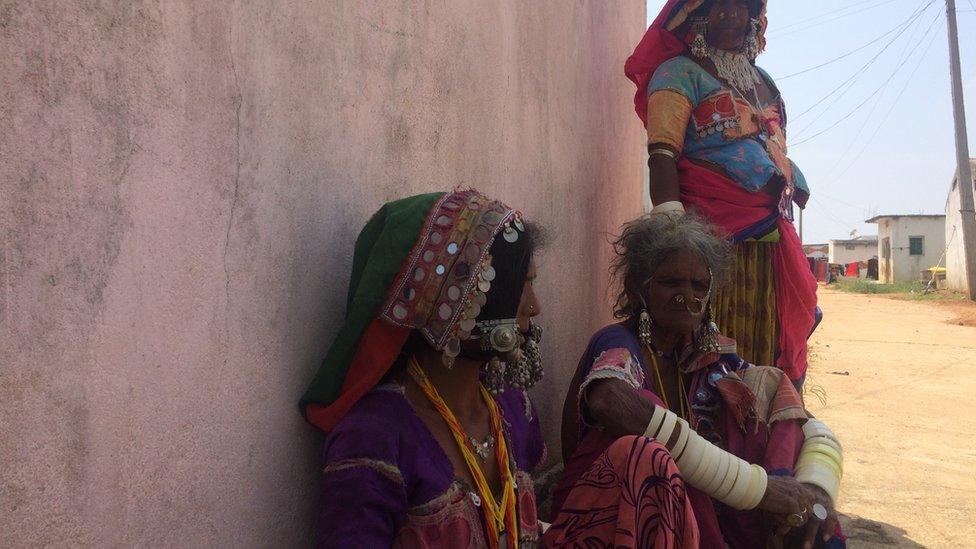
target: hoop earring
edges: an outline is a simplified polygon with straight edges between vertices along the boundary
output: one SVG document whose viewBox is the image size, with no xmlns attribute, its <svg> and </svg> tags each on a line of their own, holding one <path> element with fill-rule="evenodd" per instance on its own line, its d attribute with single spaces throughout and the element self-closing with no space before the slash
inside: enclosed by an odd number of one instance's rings
<svg viewBox="0 0 976 549">
<path fill-rule="evenodd" d="M 707 30 L 707 18 L 696 18 L 692 20 L 692 32 L 695 36 L 691 44 L 691 53 L 698 58 L 705 58 L 708 54 L 708 46 L 706 38 Z"/>
</svg>

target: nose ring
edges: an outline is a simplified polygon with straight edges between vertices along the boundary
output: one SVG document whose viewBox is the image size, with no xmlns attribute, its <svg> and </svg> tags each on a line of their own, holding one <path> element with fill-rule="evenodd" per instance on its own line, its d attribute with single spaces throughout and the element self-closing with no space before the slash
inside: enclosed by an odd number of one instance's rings
<svg viewBox="0 0 976 549">
<path fill-rule="evenodd" d="M 674 297 L 674 301 L 679 304 L 683 304 L 685 302 L 685 298 L 683 294 L 679 294 Z"/>
</svg>

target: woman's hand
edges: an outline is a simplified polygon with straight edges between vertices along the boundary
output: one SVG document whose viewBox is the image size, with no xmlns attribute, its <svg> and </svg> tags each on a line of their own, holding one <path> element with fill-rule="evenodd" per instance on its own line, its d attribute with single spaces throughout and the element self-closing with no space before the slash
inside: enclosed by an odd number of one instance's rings
<svg viewBox="0 0 976 549">
<path fill-rule="evenodd" d="M 786 516 L 792 514 L 802 514 L 809 511 L 811 504 L 811 494 L 807 487 L 789 476 L 781 476 L 769 475 L 766 490 L 758 508 L 772 514 Z"/>
<path fill-rule="evenodd" d="M 818 531 L 822 532 L 824 541 L 834 534 L 838 521 L 838 517 L 831 500 L 825 491 L 818 486 L 807 484 L 800 484 L 806 490 L 811 503 L 811 510 L 808 521 L 804 528 L 803 542 L 802 547 L 805 549 L 812 549 L 815 545 Z M 812 504 L 819 504 L 823 506 L 827 513 L 826 518 L 822 520 L 816 516 L 812 509 Z"/>
</svg>

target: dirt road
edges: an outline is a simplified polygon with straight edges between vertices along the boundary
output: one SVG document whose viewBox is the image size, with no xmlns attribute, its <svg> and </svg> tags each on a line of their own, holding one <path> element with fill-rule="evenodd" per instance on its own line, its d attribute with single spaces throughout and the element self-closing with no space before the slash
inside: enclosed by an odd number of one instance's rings
<svg viewBox="0 0 976 549">
<path fill-rule="evenodd" d="M 852 548 L 897 547 L 976 548 L 976 328 L 952 323 L 957 311 L 931 303 L 841 292 L 820 287 L 820 303 L 826 319 L 811 339 L 813 358 L 806 387 L 821 387 L 825 393 L 826 405 L 808 392 L 806 405 L 829 424 L 843 442 L 845 450 L 845 474 L 838 509 L 847 516 L 845 527 Z"/>
</svg>

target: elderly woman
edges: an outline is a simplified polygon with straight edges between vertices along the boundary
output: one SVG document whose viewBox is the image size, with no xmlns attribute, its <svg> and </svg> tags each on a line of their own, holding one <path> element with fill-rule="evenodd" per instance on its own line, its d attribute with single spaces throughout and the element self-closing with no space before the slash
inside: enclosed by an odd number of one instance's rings
<svg viewBox="0 0 976 549">
<path fill-rule="evenodd" d="M 384 205 L 367 224 L 356 243 L 345 323 L 300 404 L 308 420 L 328 433 L 324 447 L 323 496 L 318 522 L 319 544 L 324 547 L 532 547 L 538 540 L 539 528 L 530 472 L 543 460 L 544 450 L 536 411 L 523 391 L 541 378 L 540 330 L 529 322 L 541 309 L 533 291 L 535 232 L 516 211 L 473 190 L 415 196 Z"/>
<path fill-rule="evenodd" d="M 785 105 L 770 76 L 754 64 L 765 45 L 765 0 L 669 0 L 626 64 L 625 72 L 637 85 L 636 110 L 647 129 L 651 195 L 655 212 L 671 212 L 674 216 L 694 208 L 735 244 L 730 287 L 713 296 L 717 325 L 738 342 L 740 355 L 751 362 L 779 366 L 800 386 L 807 367 L 807 339 L 820 313 L 816 306 L 816 285 L 793 225 L 793 203 L 803 208 L 810 194 L 803 175 L 787 156 Z"/>
<path fill-rule="evenodd" d="M 564 407 L 562 443 L 566 467 L 552 498 L 557 518 L 546 539 L 553 546 L 570 546 L 585 539 L 622 546 L 672 546 L 751 548 L 795 540 L 807 547 L 828 542 L 841 547 L 841 539 L 831 538 L 837 521 L 833 507 L 842 471 L 841 445 L 826 426 L 809 416 L 789 379 L 777 368 L 751 365 L 736 354 L 735 342 L 721 335 L 705 314 L 729 269 L 730 246 L 692 215 L 658 216 L 639 219 L 627 225 L 615 244 L 617 258 L 613 267 L 621 287 L 615 313 L 622 321 L 596 332 L 582 358 Z M 639 461 L 641 469 L 625 466 Z"/>
</svg>

